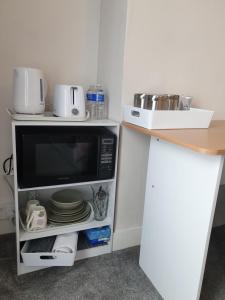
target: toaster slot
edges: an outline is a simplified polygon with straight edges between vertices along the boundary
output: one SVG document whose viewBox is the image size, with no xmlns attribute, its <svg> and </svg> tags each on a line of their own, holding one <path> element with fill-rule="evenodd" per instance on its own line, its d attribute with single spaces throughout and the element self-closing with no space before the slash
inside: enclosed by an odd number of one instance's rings
<svg viewBox="0 0 225 300">
<path fill-rule="evenodd" d="M 40 77 L 40 101 L 43 102 L 44 101 L 43 92 L 43 81 Z"/>
<path fill-rule="evenodd" d="M 75 95 L 77 88 L 78 87 L 73 87 L 71 88 L 72 90 L 72 104 L 74 107 L 75 103 L 76 95 Z"/>
</svg>

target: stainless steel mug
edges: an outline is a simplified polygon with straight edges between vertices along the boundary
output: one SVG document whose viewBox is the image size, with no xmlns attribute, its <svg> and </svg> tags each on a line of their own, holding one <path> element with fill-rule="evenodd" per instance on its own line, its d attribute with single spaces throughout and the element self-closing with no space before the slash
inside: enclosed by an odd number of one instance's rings
<svg viewBox="0 0 225 300">
<path fill-rule="evenodd" d="M 153 110 L 179 110 L 180 105 L 179 100 L 179 95 L 171 94 L 158 95 L 156 94 L 154 95 L 142 93 L 138 93 L 134 95 L 134 106 L 137 107 L 144 109 Z"/>
</svg>

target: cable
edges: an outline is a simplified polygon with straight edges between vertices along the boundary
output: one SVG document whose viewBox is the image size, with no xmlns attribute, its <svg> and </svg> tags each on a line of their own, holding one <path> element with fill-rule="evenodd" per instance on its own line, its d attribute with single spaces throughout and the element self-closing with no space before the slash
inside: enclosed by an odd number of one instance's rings
<svg viewBox="0 0 225 300">
<path fill-rule="evenodd" d="M 12 170 L 12 166 L 13 154 L 11 156 L 6 159 L 3 163 L 3 169 L 5 174 L 8 175 L 10 174 Z"/>
<path fill-rule="evenodd" d="M 7 175 L 4 175 L 3 177 L 9 188 L 12 196 L 12 198 L 10 197 L 11 198 L 12 206 L 12 215 L 8 217 L 10 219 L 14 226 L 15 226 L 15 214 L 14 199 L 14 190 Z"/>
<path fill-rule="evenodd" d="M 10 175 L 13 168 L 12 163 L 13 158 L 13 154 L 11 154 L 11 156 L 6 159 L 5 160 L 3 163 L 3 168 L 5 175 L 3 177 L 7 184 L 10 189 L 10 190 L 12 194 L 12 198 L 14 199 L 14 191 L 12 185 L 10 183 L 9 179 L 7 175 Z M 12 213 L 11 217 L 10 214 L 8 217 L 15 226 L 15 208 L 12 208 Z M 14 201 L 13 202 L 14 204 Z"/>
<path fill-rule="evenodd" d="M 7 175 L 6 177 L 5 174 L 3 177 L 7 184 L 11 192 L 13 198 L 14 200 L 14 190 L 13 186 L 10 181 Z"/>
</svg>

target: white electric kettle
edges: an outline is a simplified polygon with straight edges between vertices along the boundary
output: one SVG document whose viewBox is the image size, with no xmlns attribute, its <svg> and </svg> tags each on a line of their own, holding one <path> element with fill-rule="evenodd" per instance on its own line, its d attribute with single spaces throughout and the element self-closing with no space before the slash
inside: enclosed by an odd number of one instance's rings
<svg viewBox="0 0 225 300">
<path fill-rule="evenodd" d="M 13 78 L 13 107 L 16 113 L 29 114 L 42 114 L 45 109 L 45 100 L 47 93 L 47 84 L 42 71 L 38 69 L 30 68 L 26 68 L 20 67 L 14 69 Z"/>
</svg>

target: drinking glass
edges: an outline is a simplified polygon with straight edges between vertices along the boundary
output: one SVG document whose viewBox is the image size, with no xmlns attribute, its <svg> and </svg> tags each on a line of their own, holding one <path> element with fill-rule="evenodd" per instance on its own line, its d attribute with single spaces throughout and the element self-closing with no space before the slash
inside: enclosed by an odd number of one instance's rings
<svg viewBox="0 0 225 300">
<path fill-rule="evenodd" d="M 190 110 L 192 99 L 192 97 L 190 96 L 184 96 L 182 95 L 180 100 L 181 106 L 181 110 Z"/>
<path fill-rule="evenodd" d="M 108 206 L 109 195 L 108 192 L 103 189 L 101 185 L 96 193 L 93 187 L 92 186 L 93 196 L 92 205 L 93 203 L 94 216 L 95 220 L 100 221 L 104 220 L 107 216 Z"/>
</svg>

